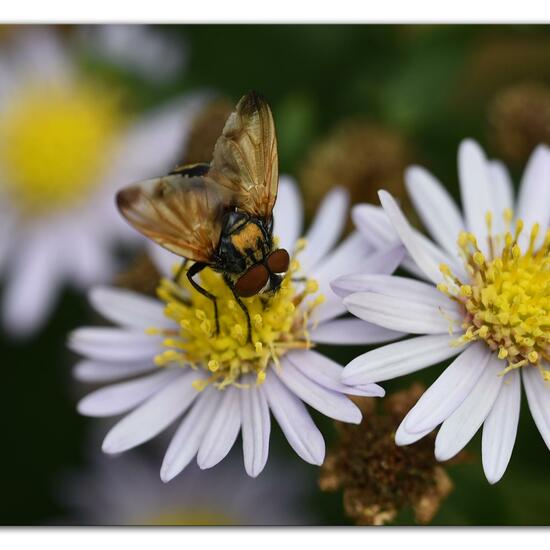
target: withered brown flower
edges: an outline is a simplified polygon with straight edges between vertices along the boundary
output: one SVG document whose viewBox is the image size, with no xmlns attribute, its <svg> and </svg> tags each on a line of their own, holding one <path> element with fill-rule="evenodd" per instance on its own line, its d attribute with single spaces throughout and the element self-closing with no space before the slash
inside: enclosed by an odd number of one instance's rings
<svg viewBox="0 0 550 550">
<path fill-rule="evenodd" d="M 119 287 L 125 288 L 146 295 L 156 297 L 157 293 L 156 291 L 161 279 L 161 275 L 147 253 L 143 252 L 134 258 L 127 269 L 123 271 L 115 277 L 114 284 Z"/>
<path fill-rule="evenodd" d="M 233 109 L 232 103 L 224 98 L 218 98 L 209 102 L 195 118 L 191 127 L 186 147 L 181 164 L 189 164 L 205 162 L 210 162 L 216 141 L 221 134 L 226 121 Z"/>
<path fill-rule="evenodd" d="M 498 155 L 509 163 L 524 164 L 535 147 L 541 143 L 550 143 L 550 87 L 545 84 L 534 82 L 525 82 L 504 89 L 495 96 L 489 107 L 488 115 L 490 126 L 491 138 Z"/>
<path fill-rule="evenodd" d="M 310 151 L 299 174 L 299 180 L 303 189 L 306 214 L 311 216 L 328 190 L 340 184 L 350 191 L 352 203 L 366 202 L 379 204 L 377 193 L 379 189 L 384 188 L 407 204 L 403 178 L 403 173 L 410 160 L 410 152 L 405 140 L 401 135 L 385 127 L 359 120 L 352 119 L 339 124 L 325 139 L 317 143 Z"/>
<path fill-rule="evenodd" d="M 362 423 L 358 425 L 336 423 L 339 434 L 339 441 L 328 453 L 320 471 L 319 486 L 324 491 L 343 491 L 343 504 L 346 515 L 358 525 L 382 525 L 392 521 L 403 508 L 412 507 L 417 523 L 427 524 L 433 519 L 443 501 L 453 489 L 453 484 L 445 469 L 434 457 L 434 433 L 411 445 L 399 448 L 394 441 L 395 430 L 405 415 L 426 389 L 416 383 L 410 389 L 397 392 L 383 400 L 380 406 L 374 398 L 353 398 L 364 414 Z"/>
</svg>

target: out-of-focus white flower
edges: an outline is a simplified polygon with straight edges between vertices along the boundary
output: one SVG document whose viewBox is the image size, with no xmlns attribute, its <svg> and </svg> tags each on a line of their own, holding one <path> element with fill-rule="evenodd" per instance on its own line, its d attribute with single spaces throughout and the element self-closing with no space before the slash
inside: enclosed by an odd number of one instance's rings
<svg viewBox="0 0 550 550">
<path fill-rule="evenodd" d="M 13 34 L 12 41 L 2 43 L 0 53 L 0 265 L 6 276 L 2 307 L 4 325 L 15 335 L 28 335 L 43 323 L 55 303 L 58 289 L 67 282 L 81 288 L 108 279 L 114 268 L 109 248 L 120 239 L 135 239 L 135 235 L 120 221 L 113 199 L 116 190 L 129 182 L 165 171 L 176 163 L 182 152 L 192 115 L 202 100 L 200 96 L 184 97 L 139 118 L 131 117 L 124 107 L 119 90 L 90 78 L 77 67 L 69 43 L 60 40 L 53 30 L 41 27 Z"/>
<path fill-rule="evenodd" d="M 128 24 L 120 25 L 112 24 L 110 25 L 86 25 L 79 28 L 79 37 L 83 48 L 95 57 L 102 58 L 127 70 L 132 71 L 147 79 L 165 82 L 179 77 L 187 62 L 187 51 L 179 41 L 165 32 L 161 32 L 148 25 L 135 24 Z"/>
<path fill-rule="evenodd" d="M 380 248 L 401 241 L 408 251 L 404 266 L 427 282 L 392 276 L 353 275 L 333 282 L 333 288 L 342 296 L 349 311 L 368 322 L 420 336 L 388 345 L 357 357 L 345 369 L 342 379 L 345 384 L 368 384 L 402 376 L 458 355 L 406 416 L 396 434 L 396 442 L 401 446 L 417 441 L 442 423 L 436 439 L 435 452 L 437 460 L 447 460 L 457 454 L 483 425 L 482 453 L 484 471 L 489 482 L 496 483 L 505 472 L 514 446 L 519 417 L 522 379 L 533 418 L 546 444 L 550 447 L 550 267 L 550 150 L 540 145 L 533 154 L 524 173 L 518 196 L 514 201 L 511 180 L 500 162 L 488 161 L 477 143 L 467 139 L 460 146 L 458 158 L 463 215 L 442 185 L 421 167 L 411 167 L 406 174 L 408 191 L 419 215 L 435 244 L 411 227 L 392 197 L 385 190 L 379 193 L 384 211 L 364 205 L 355 210 L 354 219 L 373 245 Z"/>
<path fill-rule="evenodd" d="M 68 510 L 69 517 L 58 518 L 54 523 L 75 523 L 81 525 L 308 525 L 314 521 L 307 511 L 305 499 L 309 486 L 312 490 L 316 484 L 313 478 L 308 480 L 307 473 L 284 469 L 281 463 L 272 463 L 260 480 L 253 480 L 245 474 L 236 460 L 230 458 L 209 472 L 203 472 L 195 465 L 191 465 L 174 483 L 164 484 L 159 480 L 157 467 L 152 458 L 128 454 L 116 457 L 102 455 L 95 457 L 90 470 L 73 473 L 56 486 L 56 491 Z"/>
<path fill-rule="evenodd" d="M 90 294 L 92 305 L 120 328 L 79 328 L 70 335 L 69 347 L 87 358 L 76 367 L 76 378 L 92 382 L 113 381 L 132 376 L 148 374 L 99 389 L 82 399 L 77 408 L 82 414 L 101 417 L 130 412 L 111 429 L 102 445 L 106 453 L 121 453 L 152 438 L 185 413 L 184 417 L 169 446 L 161 468 L 161 478 L 168 482 L 187 466 L 196 454 L 200 468 L 211 468 L 227 455 L 242 429 L 245 469 L 250 476 L 258 476 L 268 460 L 271 411 L 294 450 L 305 461 L 318 465 L 324 460 L 325 442 L 305 407 L 303 401 L 327 416 L 346 422 L 360 423 L 361 412 L 345 394 L 381 396 L 384 390 L 374 384 L 347 387 L 340 382 L 341 366 L 312 349 L 315 343 L 362 344 L 391 340 L 403 334 L 354 319 L 335 319 L 346 311 L 341 301 L 330 289 L 329 281 L 345 271 L 362 268 L 390 274 L 402 258 L 402 246 L 369 259 L 367 245 L 356 232 L 334 249 L 345 223 L 349 200 L 342 189 L 333 190 L 325 199 L 304 241 L 298 239 L 302 223 L 302 203 L 295 184 L 282 178 L 274 214 L 274 228 L 281 247 L 294 252 L 290 267 L 278 291 L 270 297 L 260 295 L 244 300 L 252 320 L 252 342 L 247 341 L 246 318 L 219 275 L 207 269 L 201 282 L 217 297 L 221 332 L 216 335 L 212 303 L 185 283 L 185 276 L 178 285 L 169 278 L 182 260 L 158 247 L 153 248 L 157 264 L 166 277 L 159 288 L 160 301 L 120 289 L 96 288 Z"/>
</svg>

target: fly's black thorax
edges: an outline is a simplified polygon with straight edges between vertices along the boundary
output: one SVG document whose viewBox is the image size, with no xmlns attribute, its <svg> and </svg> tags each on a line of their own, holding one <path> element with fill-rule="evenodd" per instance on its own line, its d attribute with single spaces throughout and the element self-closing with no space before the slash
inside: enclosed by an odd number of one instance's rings
<svg viewBox="0 0 550 550">
<path fill-rule="evenodd" d="M 245 212 L 236 210 L 228 212 L 224 215 L 220 242 L 218 248 L 218 267 L 222 270 L 234 274 L 240 274 L 256 263 L 263 262 L 272 249 L 272 239 L 269 231 L 260 219 L 252 216 Z"/>
</svg>

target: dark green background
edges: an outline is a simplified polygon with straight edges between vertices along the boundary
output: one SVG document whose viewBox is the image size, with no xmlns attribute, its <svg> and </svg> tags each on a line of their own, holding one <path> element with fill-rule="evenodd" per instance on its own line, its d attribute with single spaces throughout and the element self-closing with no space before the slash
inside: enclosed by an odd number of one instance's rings
<svg viewBox="0 0 550 550">
<path fill-rule="evenodd" d="M 299 26 L 205 26 L 159 26 L 159 32 L 172 34 L 189 48 L 189 67 L 169 85 L 155 86 L 88 57 L 82 59 L 88 70 L 122 83 L 135 107 L 145 109 L 180 93 L 201 88 L 213 88 L 234 101 L 251 88 L 264 93 L 272 104 L 278 132 L 282 173 L 298 174 L 305 153 L 343 118 L 359 116 L 397 130 L 413 145 L 418 161 L 432 170 L 457 197 L 456 150 L 461 139 L 468 136 L 478 139 L 492 156 L 487 115 L 488 104 L 503 86 L 526 81 L 550 82 L 550 63 L 545 63 L 550 51 L 550 28 L 538 26 Z M 96 322 L 83 297 L 66 290 L 59 303 L 55 318 L 32 340 L 14 343 L 0 334 L 0 353 L 2 372 L 0 407 L 0 524 L 41 524 L 68 513 L 54 498 L 56 482 L 64 472 L 86 466 L 87 435 L 95 421 L 78 417 L 74 404 L 83 391 L 71 381 L 70 368 L 74 360 L 65 349 L 65 336 L 73 327 Z M 480 461 L 480 435 L 468 446 L 472 461 L 449 469 L 457 487 L 434 520 L 434 524 L 479 525 L 529 525 L 550 523 L 550 463 L 548 451 L 536 429 L 524 401 L 515 451 L 505 477 L 493 487 L 484 478 Z M 321 523 L 344 523 L 340 495 L 319 494 L 312 483 L 311 505 Z M 440 370 L 434 366 L 420 374 L 383 385 L 388 390 L 405 386 L 413 380 L 433 381 Z M 272 442 L 273 452 L 279 455 L 292 454 L 277 429 Z M 333 350 L 329 352 L 344 364 L 362 349 Z M 332 423 L 316 416 L 328 440 L 335 438 Z M 412 515 L 405 511 L 397 523 L 412 523 Z M 541 52 L 534 62 L 524 54 L 537 49 Z M 512 167 L 517 182 L 520 167 Z M 482 71 L 475 69 L 485 59 Z M 292 455 L 291 464 L 300 460 Z"/>
</svg>

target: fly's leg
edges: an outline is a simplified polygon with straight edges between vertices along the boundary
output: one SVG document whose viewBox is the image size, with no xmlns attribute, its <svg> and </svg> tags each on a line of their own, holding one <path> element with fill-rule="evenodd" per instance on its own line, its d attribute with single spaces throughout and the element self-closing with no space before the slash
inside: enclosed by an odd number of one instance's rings
<svg viewBox="0 0 550 550">
<path fill-rule="evenodd" d="M 190 301 L 180 294 L 180 279 L 186 267 L 189 260 L 186 257 L 182 262 L 176 274 L 172 277 L 172 281 L 177 284 L 178 289 L 178 293 L 174 290 L 170 291 L 171 296 L 177 301 L 187 306 L 190 306 Z"/>
<path fill-rule="evenodd" d="M 186 257 L 182 262 L 177 272 L 173 278 L 172 280 L 177 283 L 179 283 L 180 278 L 184 271 L 187 264 L 189 260 Z"/>
<path fill-rule="evenodd" d="M 252 338 L 251 321 L 250 316 L 248 310 L 246 306 L 241 299 L 237 294 L 234 286 L 232 282 L 228 278 L 224 277 L 224 279 L 227 285 L 231 290 L 236 301 L 244 313 L 246 317 L 247 325 L 247 342 L 252 344 Z"/>
<path fill-rule="evenodd" d="M 192 286 L 200 293 L 212 301 L 214 306 L 215 321 L 216 327 L 216 335 L 218 335 L 220 331 L 219 322 L 217 301 L 216 297 L 206 290 L 193 280 L 193 276 L 201 272 L 204 268 L 208 267 L 208 264 L 199 262 L 195 262 L 187 272 L 187 277 Z"/>
</svg>

